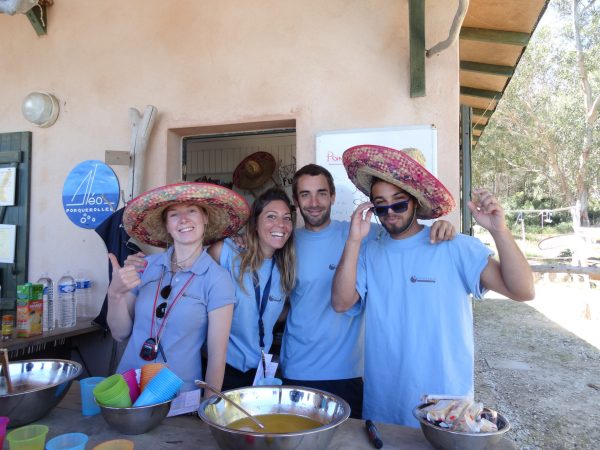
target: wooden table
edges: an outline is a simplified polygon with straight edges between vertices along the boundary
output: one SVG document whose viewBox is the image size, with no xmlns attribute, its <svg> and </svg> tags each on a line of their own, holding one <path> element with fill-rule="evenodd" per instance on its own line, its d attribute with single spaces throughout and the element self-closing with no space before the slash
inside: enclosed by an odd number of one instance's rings
<svg viewBox="0 0 600 450">
<path fill-rule="evenodd" d="M 0 348 L 6 348 L 9 352 L 11 359 L 32 354 L 64 345 L 72 338 L 86 334 L 103 331 L 102 327 L 96 324 L 92 323 L 93 318 L 83 318 L 77 317 L 77 323 L 74 327 L 64 328 L 56 328 L 51 331 L 45 332 L 40 335 L 24 338 L 18 338 L 14 337 L 10 339 L 0 341 Z"/>
<path fill-rule="evenodd" d="M 112 439 L 124 438 L 134 441 L 136 450 L 154 449 L 184 450 L 189 449 L 220 450 L 210 432 L 209 427 L 195 415 L 190 415 L 166 418 L 158 427 L 142 435 L 128 436 L 122 435 L 107 424 L 101 415 L 86 417 L 82 416 L 78 381 L 74 382 L 62 402 L 48 415 L 37 422 L 49 426 L 48 439 L 64 433 L 75 432 L 83 432 L 89 436 L 88 449 L 101 442 Z M 420 429 L 380 423 L 376 423 L 385 449 L 428 450 L 432 448 L 425 439 Z M 375 449 L 368 440 L 363 420 L 349 419 L 337 429 L 328 450 L 344 450 Z M 502 445 L 497 447 L 498 450 L 515 449 L 514 445 L 505 439 Z"/>
</svg>

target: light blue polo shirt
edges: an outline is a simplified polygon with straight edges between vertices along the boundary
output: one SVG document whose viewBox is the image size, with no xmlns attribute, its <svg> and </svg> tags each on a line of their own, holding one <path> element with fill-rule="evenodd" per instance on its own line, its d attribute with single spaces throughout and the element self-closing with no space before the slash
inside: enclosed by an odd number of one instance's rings
<svg viewBox="0 0 600 450">
<path fill-rule="evenodd" d="M 174 273 L 169 271 L 172 252 L 171 247 L 167 252 L 151 255 L 145 258 L 148 263 L 141 277 L 141 284 L 132 291 L 137 297 L 135 303 L 135 313 L 133 329 L 124 353 L 117 370 L 120 373 L 130 369 L 137 369 L 148 363 L 139 356 L 143 343 L 150 337 L 151 319 L 155 314 L 154 301 L 161 274 L 164 269 L 163 287 L 170 283 L 172 287 L 168 302 L 169 306 L 193 273 L 195 275 L 170 314 L 161 335 L 160 341 L 167 360 L 168 367 L 184 381 L 181 391 L 195 390 L 194 379 L 202 379 L 201 348 L 206 339 L 208 327 L 208 312 L 235 302 L 234 289 L 228 272 L 220 266 L 204 251 L 192 266 L 188 269 Z M 165 319 L 155 318 L 154 333 Z M 159 294 L 156 303 L 158 305 L 165 301 Z M 156 362 L 164 362 L 159 351 Z"/>
<path fill-rule="evenodd" d="M 363 416 L 373 420 L 417 427 L 418 423 L 412 415 L 412 409 L 418 404 L 422 394 L 472 395 L 474 363 L 473 313 L 469 293 L 481 298 L 480 277 L 491 253 L 479 240 L 460 234 L 453 240 L 430 245 L 430 227 L 425 227 L 418 234 L 402 240 L 394 240 L 387 233 L 380 241 L 371 241 L 364 246 L 359 259 L 357 275 L 357 289 L 365 304 L 365 378 Z"/>
<path fill-rule="evenodd" d="M 297 266 L 297 280 L 291 296 L 291 308 L 288 315 L 282 346 L 282 369 L 284 378 L 300 380 L 334 380 L 355 378 L 363 376 L 363 340 L 364 322 L 360 304 L 346 313 L 336 313 L 331 306 L 331 293 L 333 278 L 344 248 L 350 227 L 350 222 L 332 221 L 325 229 L 315 232 L 304 228 L 295 230 L 295 235 Z M 375 237 L 379 228 L 373 225 L 367 240 Z"/>
<path fill-rule="evenodd" d="M 227 353 L 227 363 L 243 372 L 257 368 L 261 358 L 259 339 L 259 315 L 251 273 L 245 273 L 243 279 L 243 287 L 239 284 L 238 277 L 240 261 L 238 248 L 232 240 L 226 239 L 222 248 L 220 259 L 220 263 L 231 275 L 235 289 L 236 301 Z M 263 314 L 265 354 L 270 350 L 273 340 L 273 328 L 283 309 L 285 298 L 281 288 L 280 274 L 278 268 L 273 265 L 271 285 L 267 304 Z M 271 273 L 272 259 L 266 259 L 258 271 L 261 299 L 268 279 Z"/>
</svg>

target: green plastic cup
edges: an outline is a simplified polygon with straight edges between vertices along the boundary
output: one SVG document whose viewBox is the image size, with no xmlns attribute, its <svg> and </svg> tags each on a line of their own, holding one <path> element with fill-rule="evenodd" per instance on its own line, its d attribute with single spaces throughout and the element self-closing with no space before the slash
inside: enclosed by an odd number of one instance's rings
<svg viewBox="0 0 600 450">
<path fill-rule="evenodd" d="M 93 390 L 94 396 L 99 404 L 112 407 L 131 407 L 132 405 L 129 390 L 127 383 L 121 374 L 116 374 L 107 378 L 96 386 Z"/>
<path fill-rule="evenodd" d="M 46 436 L 49 430 L 48 426 L 35 424 L 33 425 L 29 425 L 15 429 L 7 434 L 6 439 L 9 442 L 10 450 L 44 450 L 46 440 Z"/>
</svg>

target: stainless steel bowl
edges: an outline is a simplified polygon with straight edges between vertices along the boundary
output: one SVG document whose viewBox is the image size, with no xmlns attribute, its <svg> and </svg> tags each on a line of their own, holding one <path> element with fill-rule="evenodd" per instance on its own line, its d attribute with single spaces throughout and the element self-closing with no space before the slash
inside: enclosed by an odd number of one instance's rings
<svg viewBox="0 0 600 450">
<path fill-rule="evenodd" d="M 489 448 L 493 448 L 502 438 L 505 433 L 510 430 L 510 425 L 507 419 L 499 413 L 497 413 L 497 419 L 498 431 L 485 433 L 472 433 L 453 431 L 437 426 L 429 422 L 426 418 L 426 412 L 420 411 L 431 403 L 425 403 L 414 408 L 413 414 L 420 424 L 422 430 L 426 438 L 435 449 L 442 450 L 483 450 Z"/>
<path fill-rule="evenodd" d="M 349 417 L 350 407 L 342 398 L 326 392 L 310 388 L 291 386 L 262 386 L 234 389 L 223 393 L 254 415 L 271 414 L 295 414 L 311 418 L 324 424 L 318 428 L 292 433 L 265 433 L 235 430 L 227 427 L 231 423 L 245 417 L 241 412 L 229 403 L 214 396 L 201 403 L 198 413 L 202 420 L 207 423 L 219 447 L 224 450 L 237 450 L 249 448 L 256 450 L 266 449 L 273 450 L 310 450 L 327 448 L 337 428 Z"/>
<path fill-rule="evenodd" d="M 138 407 L 121 408 L 99 405 L 102 415 L 108 424 L 123 434 L 132 435 L 143 434 L 159 425 L 169 412 L 172 400 L 146 406 Z"/>
<path fill-rule="evenodd" d="M 0 380 L 0 416 L 6 416 L 10 418 L 9 427 L 13 428 L 31 423 L 45 416 L 59 403 L 67 392 L 73 380 L 81 374 L 82 366 L 78 363 L 73 361 L 56 359 L 48 359 L 44 360 L 29 360 L 12 362 L 8 365 L 13 389 L 9 394 L 4 376 Z"/>
</svg>

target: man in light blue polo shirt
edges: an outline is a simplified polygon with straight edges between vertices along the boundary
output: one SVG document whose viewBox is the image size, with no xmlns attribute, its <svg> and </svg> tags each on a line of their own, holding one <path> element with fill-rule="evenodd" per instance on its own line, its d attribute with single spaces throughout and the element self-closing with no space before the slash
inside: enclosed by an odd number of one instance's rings
<svg viewBox="0 0 600 450">
<path fill-rule="evenodd" d="M 490 252 L 477 238 L 461 235 L 453 240 L 432 247 L 428 242 L 429 229 L 417 223 L 417 218 L 434 219 L 450 212 L 456 206 L 452 196 L 442 183 L 424 168 L 422 154 L 416 149 L 397 150 L 371 145 L 364 145 L 345 150 L 343 161 L 350 179 L 371 201 L 358 206 L 353 215 L 349 236 L 333 282 L 332 303 L 337 311 L 355 310 L 359 304 L 365 311 L 365 390 L 363 415 L 373 420 L 412 426 L 419 426 L 411 412 L 424 394 L 473 397 L 473 371 L 474 367 L 473 320 L 470 296 L 481 297 L 485 290 L 491 289 L 515 300 L 524 301 L 534 297 L 532 270 L 515 242 L 505 222 L 503 209 L 489 191 L 477 190 L 469 206 L 475 220 L 490 232 L 498 249 L 499 261 L 490 257 Z M 370 233 L 372 214 L 376 214 L 387 232 L 381 240 L 362 242 Z"/>
<path fill-rule="evenodd" d="M 363 397 L 363 345 L 364 319 L 360 305 L 342 314 L 333 311 L 330 300 L 333 277 L 348 236 L 350 223 L 331 220 L 331 208 L 335 200 L 335 187 L 332 176 L 325 168 L 315 164 L 309 164 L 298 170 L 294 176 L 292 186 L 294 200 L 305 222 L 304 228 L 295 229 L 297 272 L 296 284 L 290 297 L 291 308 L 288 315 L 282 344 L 281 361 L 284 383 L 317 388 L 338 395 L 350 403 L 353 418 L 361 418 Z M 450 223 L 444 221 L 436 223 L 431 236 L 434 241 L 452 238 L 454 230 Z M 367 239 L 374 239 L 377 235 L 378 227 L 372 227 Z"/>
</svg>

